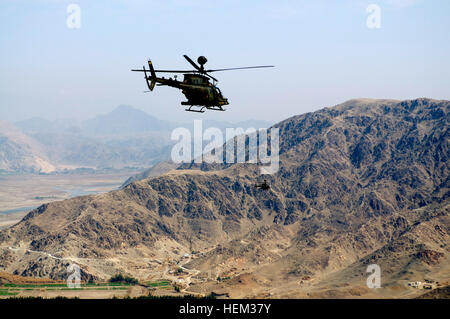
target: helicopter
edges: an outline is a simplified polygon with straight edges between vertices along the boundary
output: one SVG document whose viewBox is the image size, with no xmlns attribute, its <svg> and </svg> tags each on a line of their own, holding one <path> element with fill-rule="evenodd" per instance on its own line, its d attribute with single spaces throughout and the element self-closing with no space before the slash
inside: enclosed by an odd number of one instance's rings
<svg viewBox="0 0 450 319">
<path fill-rule="evenodd" d="M 270 189 L 270 187 L 265 178 L 263 182 L 264 183 L 259 184 L 255 184 L 256 189 L 257 188 L 261 188 L 262 190 L 266 190 Z"/>
<path fill-rule="evenodd" d="M 130 70 L 136 72 L 143 72 L 149 91 L 153 91 L 155 85 L 162 86 L 168 86 L 181 89 L 187 100 L 180 103 L 189 107 L 184 111 L 198 112 L 203 113 L 205 109 L 219 111 L 225 111 L 224 106 L 229 104 L 228 99 L 224 97 L 216 84 L 219 81 L 208 73 L 232 70 L 245 69 L 262 68 L 275 67 L 271 65 L 239 67 L 234 68 L 214 69 L 205 70 L 204 66 L 207 61 L 206 57 L 200 55 L 197 60 L 198 64 L 186 55 L 182 56 L 196 69 L 194 70 L 155 70 L 150 59 L 148 61 L 149 70 L 144 65 L 142 69 L 136 69 Z M 162 73 L 183 73 L 183 81 L 178 81 L 176 75 L 172 78 L 157 77 L 157 72 Z M 209 79 L 213 80 L 212 84 Z"/>
</svg>

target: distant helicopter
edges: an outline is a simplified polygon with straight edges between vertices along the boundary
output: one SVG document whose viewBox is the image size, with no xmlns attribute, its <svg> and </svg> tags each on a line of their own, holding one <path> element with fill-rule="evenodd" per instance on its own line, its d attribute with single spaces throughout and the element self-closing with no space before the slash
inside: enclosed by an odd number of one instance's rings
<svg viewBox="0 0 450 319">
<path fill-rule="evenodd" d="M 264 183 L 259 184 L 255 184 L 256 189 L 257 188 L 261 188 L 262 190 L 266 190 L 270 189 L 270 187 L 265 178 L 263 182 Z"/>
<path fill-rule="evenodd" d="M 257 66 L 230 68 L 205 70 L 204 65 L 208 60 L 203 56 L 198 57 L 197 61 L 200 67 L 191 59 L 186 54 L 184 57 L 196 70 L 154 70 L 151 60 L 148 60 L 149 71 L 143 65 L 143 69 L 134 69 L 130 71 L 143 72 L 149 90 L 153 91 L 155 84 L 161 87 L 165 85 L 181 89 L 187 100 L 180 103 L 190 107 L 185 111 L 198 112 L 203 113 L 205 108 L 211 110 L 224 111 L 223 106 L 229 104 L 228 99 L 223 96 L 219 88 L 215 84 L 219 81 L 208 73 L 212 72 L 243 69 L 262 68 L 274 67 L 272 65 L 262 66 Z M 183 81 L 177 81 L 176 75 L 172 78 L 165 79 L 164 77 L 160 78 L 156 76 L 156 72 L 165 73 L 183 73 L 184 77 Z M 148 71 L 151 76 L 146 76 Z M 195 107 L 200 107 L 200 109 L 195 109 Z M 212 78 L 213 83 L 209 82 Z"/>
</svg>

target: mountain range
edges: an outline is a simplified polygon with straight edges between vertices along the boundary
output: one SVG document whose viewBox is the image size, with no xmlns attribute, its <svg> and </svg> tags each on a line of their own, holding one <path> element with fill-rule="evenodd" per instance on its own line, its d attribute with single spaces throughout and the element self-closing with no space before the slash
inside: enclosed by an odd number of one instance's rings
<svg viewBox="0 0 450 319">
<path fill-rule="evenodd" d="M 169 159 L 172 146 L 175 142 L 170 139 L 171 131 L 177 127 L 185 127 L 192 130 L 192 123 L 179 123 L 161 120 L 154 117 L 141 110 L 125 105 L 121 105 L 109 113 L 97 116 L 91 119 L 80 121 L 70 119 L 50 121 L 40 118 L 33 118 L 12 124 L 1 121 L 0 126 L 0 137 L 2 141 L 11 140 L 10 144 L 0 144 L 0 158 L 4 158 L 3 163 L 0 168 L 4 172 L 38 172 L 45 173 L 83 167 L 98 169 L 131 167 L 140 168 L 148 168 L 161 161 Z M 216 121 L 204 121 L 204 127 L 217 127 L 224 131 L 226 127 L 268 127 L 271 123 L 264 121 L 250 120 L 236 123 L 232 123 Z M 32 143 L 35 158 L 42 159 L 40 164 L 35 164 L 36 160 L 30 160 L 30 155 L 23 151 L 13 151 L 12 148 L 26 150 Z M 15 147 L 11 145 L 15 134 Z M 22 146 L 19 141 L 25 141 Z"/>
<path fill-rule="evenodd" d="M 169 278 L 190 291 L 203 294 L 213 292 L 234 297 L 267 298 L 344 297 L 415 297 L 421 292 L 407 287 L 407 281 L 428 280 L 447 284 L 450 277 L 450 248 L 449 111 L 450 101 L 421 98 L 406 101 L 357 99 L 332 107 L 292 117 L 274 125 L 280 132 L 280 169 L 276 174 L 260 176 L 257 164 L 240 163 L 218 168 L 192 166 L 171 170 L 163 174 L 131 182 L 120 190 L 45 204 L 32 211 L 18 224 L 0 232 L 0 270 L 24 276 L 64 278 L 68 263 L 79 263 L 84 278 L 107 278 L 118 272 L 130 274 L 140 279 Z M 369 289 L 366 284 L 367 266 L 377 264 L 381 270 L 382 289 Z M 265 190 L 254 187 L 265 178 L 271 189 Z M 173 273 L 176 268 L 182 269 L 180 276 Z"/>
</svg>

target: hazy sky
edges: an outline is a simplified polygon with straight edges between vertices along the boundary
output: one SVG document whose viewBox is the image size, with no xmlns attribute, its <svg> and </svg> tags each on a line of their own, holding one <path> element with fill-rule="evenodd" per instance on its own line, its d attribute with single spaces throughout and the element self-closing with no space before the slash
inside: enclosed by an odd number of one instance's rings
<svg viewBox="0 0 450 319">
<path fill-rule="evenodd" d="M 183 1 L 113 0 L 107 1 L 1 0 L 0 8 L 0 119 L 15 121 L 37 116 L 52 119 L 71 117 L 81 119 L 108 112 L 120 104 L 129 104 L 162 119 L 187 120 L 197 118 L 217 118 L 234 121 L 254 118 L 274 121 L 360 97 L 406 99 L 420 97 L 450 99 L 450 1 L 417 0 L 321 1 L 225 1 L 191 0 Z M 274 64 L 277 68 L 215 73 L 224 96 L 230 98 L 227 112 L 187 113 L 179 103 L 185 99 L 179 90 L 167 87 L 156 87 L 152 93 L 143 93 L 146 87 L 142 74 L 130 72 L 130 68 L 140 68 L 150 57 L 156 68 L 190 68 L 182 54 L 187 54 L 195 60 L 201 54 L 208 58 L 207 68 L 235 67 L 251 65 Z M 67 5 L 77 3 L 81 9 L 81 29 L 67 28 Z M 381 28 L 368 29 L 366 8 L 373 3 L 380 7 Z"/>
</svg>

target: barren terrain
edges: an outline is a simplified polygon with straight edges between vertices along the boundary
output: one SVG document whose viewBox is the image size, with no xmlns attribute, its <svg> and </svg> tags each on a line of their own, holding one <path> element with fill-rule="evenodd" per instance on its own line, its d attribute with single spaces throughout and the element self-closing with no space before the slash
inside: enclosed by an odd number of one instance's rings
<svg viewBox="0 0 450 319">
<path fill-rule="evenodd" d="M 280 170 L 275 174 L 261 177 L 255 164 L 213 165 L 190 165 L 161 175 L 133 182 L 120 190 L 94 195 L 82 196 L 43 205 L 29 213 L 20 223 L 0 232 L 0 270 L 23 276 L 65 279 L 68 264 L 75 263 L 81 267 L 83 280 L 106 280 L 118 272 L 134 276 L 142 282 L 166 280 L 180 287 L 180 292 L 202 295 L 213 293 L 221 297 L 250 298 L 415 298 L 427 292 L 422 284 L 417 289 L 407 284 L 414 281 L 429 282 L 432 288 L 444 291 L 450 277 L 449 126 L 449 101 L 422 99 L 404 101 L 359 99 L 349 101 L 335 107 L 293 117 L 274 125 L 280 129 Z M 382 288 L 369 289 L 366 284 L 369 264 L 380 265 Z M 271 189 L 263 190 L 253 186 L 264 177 Z"/>
</svg>

